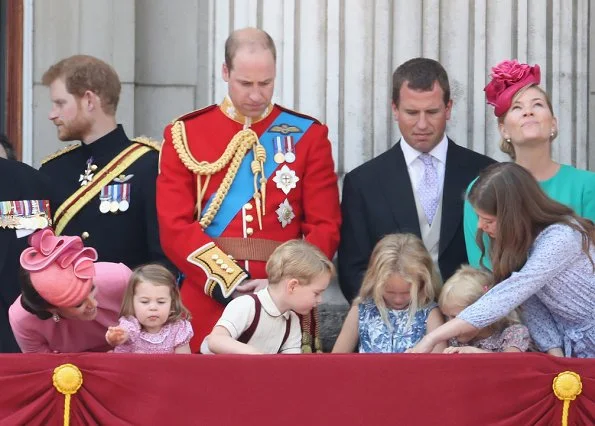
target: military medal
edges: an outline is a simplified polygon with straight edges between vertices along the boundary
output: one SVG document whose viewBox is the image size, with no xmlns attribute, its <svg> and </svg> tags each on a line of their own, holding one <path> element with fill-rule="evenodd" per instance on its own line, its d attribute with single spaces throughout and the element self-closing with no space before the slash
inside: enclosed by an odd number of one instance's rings
<svg viewBox="0 0 595 426">
<path fill-rule="evenodd" d="M 0 204 L 0 227 L 5 228 L 16 228 L 18 223 L 18 219 L 14 216 L 13 211 L 13 205 L 11 201 L 2 201 Z"/>
<path fill-rule="evenodd" d="M 130 184 L 126 183 L 125 183 L 121 185 L 122 189 L 121 194 L 121 199 L 119 202 L 119 209 L 122 213 L 123 212 L 127 211 L 129 207 L 130 191 Z"/>
<path fill-rule="evenodd" d="M 285 157 L 283 151 L 283 141 L 281 136 L 276 136 L 273 140 L 275 150 L 274 159 L 275 163 L 280 164 L 284 162 L 285 162 Z"/>
<path fill-rule="evenodd" d="M 289 163 L 293 163 L 294 162 L 296 158 L 294 150 L 294 143 L 293 138 L 291 135 L 287 135 L 286 137 L 285 135 L 285 161 Z"/>
<path fill-rule="evenodd" d="M 14 229 L 25 229 L 32 230 L 45 228 L 51 223 L 49 217 L 49 202 L 46 200 L 17 200 L 13 201 L 4 201 L 0 202 L 0 227 Z"/>
<path fill-rule="evenodd" d="M 278 208 L 276 211 L 278 219 L 281 224 L 282 228 L 285 228 L 295 217 L 293 209 L 289 203 L 287 199 L 285 199 L 284 202 L 280 203 Z"/>
<path fill-rule="evenodd" d="M 38 228 L 41 229 L 45 228 L 49 226 L 49 221 L 46 217 L 40 216 L 37 217 L 38 221 Z"/>
<path fill-rule="evenodd" d="M 104 186 L 101 190 L 100 199 L 99 211 L 103 214 L 108 213 L 110 210 L 110 199 L 109 188 L 108 186 Z"/>
<path fill-rule="evenodd" d="M 115 213 L 118 212 L 119 208 L 119 202 L 114 200 L 109 203 L 109 210 L 111 213 Z"/>
<path fill-rule="evenodd" d="M 25 201 L 21 200 L 22 201 L 16 201 L 16 211 L 17 215 L 23 217 L 22 222 L 23 228 L 28 229 L 37 229 L 39 224 L 36 216 L 39 212 L 39 210 L 34 204 L 34 202 L 29 200 Z"/>
<path fill-rule="evenodd" d="M 82 175 L 81 173 L 79 178 L 80 186 L 85 186 L 92 181 L 94 176 L 94 172 L 97 170 L 97 166 L 93 163 L 93 157 L 89 157 L 89 158 L 86 163 L 86 168 Z"/>
<path fill-rule="evenodd" d="M 18 229 L 32 229 L 33 224 L 31 220 L 27 216 L 26 218 L 23 206 L 22 201 L 11 201 L 11 207 L 10 212 L 11 210 L 13 217 L 17 218 L 17 223 L 15 227 Z"/>
<path fill-rule="evenodd" d="M 118 190 L 120 185 L 111 185 L 107 188 L 109 188 L 110 194 L 110 205 L 109 210 L 111 213 L 115 213 L 119 211 L 119 199 Z"/>
<path fill-rule="evenodd" d="M 283 165 L 281 169 L 276 171 L 273 180 L 276 184 L 276 187 L 280 189 L 287 195 L 292 189 L 296 188 L 297 183 L 300 179 L 296 176 L 296 172 L 290 169 L 287 165 Z"/>
<path fill-rule="evenodd" d="M 49 201 L 45 200 L 29 200 L 23 202 L 25 207 L 25 214 L 29 214 L 33 217 L 29 217 L 31 226 L 32 227 L 28 229 L 42 229 L 50 225 L 51 223 L 49 208 Z"/>
<path fill-rule="evenodd" d="M 44 223 L 41 217 L 36 216 L 28 218 L 30 226 L 26 229 L 41 229 L 45 227 L 43 225 Z"/>
<path fill-rule="evenodd" d="M 50 204 L 49 200 L 42 200 L 44 201 L 40 204 L 43 206 L 43 212 L 44 212 L 46 216 L 45 217 L 48 223 L 48 226 L 52 226 L 52 220 L 51 213 Z"/>
</svg>

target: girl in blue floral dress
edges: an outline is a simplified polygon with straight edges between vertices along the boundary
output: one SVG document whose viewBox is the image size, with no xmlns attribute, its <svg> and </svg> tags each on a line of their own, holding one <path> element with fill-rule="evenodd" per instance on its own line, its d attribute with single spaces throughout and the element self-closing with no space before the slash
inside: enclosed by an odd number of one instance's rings
<svg viewBox="0 0 595 426">
<path fill-rule="evenodd" d="M 439 280 L 430 255 L 420 239 L 412 234 L 392 234 L 386 236 L 378 242 L 374 249 L 358 296 L 354 301 L 333 349 L 333 353 L 342 353 L 353 352 L 359 344 L 359 353 L 401 353 L 415 345 L 425 334 L 445 323 L 435 301 L 439 290 Z M 436 346 L 435 352 L 441 352 L 446 346 L 446 342 Z"/>
</svg>

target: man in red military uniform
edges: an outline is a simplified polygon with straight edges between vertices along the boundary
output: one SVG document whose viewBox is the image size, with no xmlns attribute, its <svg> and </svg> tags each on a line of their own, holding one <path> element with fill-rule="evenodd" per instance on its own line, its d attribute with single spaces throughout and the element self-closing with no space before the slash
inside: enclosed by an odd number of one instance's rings
<svg viewBox="0 0 595 426">
<path fill-rule="evenodd" d="M 232 32 L 225 45 L 225 62 L 222 67 L 223 78 L 228 84 L 228 94 L 220 105 L 214 105 L 182 116 L 165 128 L 157 187 L 157 207 L 161 241 L 165 253 L 186 276 L 181 290 L 183 301 L 192 313 L 195 336 L 191 343 L 192 351 L 197 351 L 203 339 L 212 329 L 228 301 L 236 295 L 255 291 L 267 285 L 265 268 L 266 260 L 279 244 L 290 239 L 303 238 L 320 248 L 332 260 L 339 242 L 340 214 L 338 188 L 327 128 L 316 120 L 270 103 L 274 89 L 276 58 L 274 42 L 266 32 L 252 28 Z M 316 313 L 309 318 L 302 318 L 304 352 L 319 350 L 316 334 Z"/>
</svg>

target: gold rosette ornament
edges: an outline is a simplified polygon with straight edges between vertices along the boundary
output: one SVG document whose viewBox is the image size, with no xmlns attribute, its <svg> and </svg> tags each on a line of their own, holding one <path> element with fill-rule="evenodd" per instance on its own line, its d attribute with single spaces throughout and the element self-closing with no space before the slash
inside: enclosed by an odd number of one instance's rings
<svg viewBox="0 0 595 426">
<path fill-rule="evenodd" d="M 563 401 L 562 426 L 567 426 L 568 422 L 568 414 L 570 402 L 576 399 L 577 396 L 581 394 L 582 390 L 582 384 L 580 376 L 576 373 L 570 371 L 566 371 L 559 374 L 554 378 L 552 387 L 553 391 L 557 398 Z"/>
<path fill-rule="evenodd" d="M 73 364 L 64 364 L 54 369 L 53 380 L 53 385 L 59 392 L 65 395 L 64 414 L 64 425 L 68 426 L 70 418 L 70 405 L 71 395 L 75 394 L 81 386 L 83 382 L 82 372 Z"/>
</svg>

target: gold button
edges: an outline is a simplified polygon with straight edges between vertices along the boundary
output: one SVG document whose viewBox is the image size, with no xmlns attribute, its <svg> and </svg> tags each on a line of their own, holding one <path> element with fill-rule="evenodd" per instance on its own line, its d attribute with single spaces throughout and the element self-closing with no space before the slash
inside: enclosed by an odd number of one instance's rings
<svg viewBox="0 0 595 426">
<path fill-rule="evenodd" d="M 81 238 L 84 240 L 88 239 L 90 235 L 87 231 L 85 231 L 81 234 Z"/>
<path fill-rule="evenodd" d="M 216 262 L 217 265 L 222 265 L 224 261 L 221 259 L 217 259 Z"/>
<path fill-rule="evenodd" d="M 249 210 L 250 210 L 254 207 L 249 203 L 248 203 L 244 205 L 244 209 Z"/>
<path fill-rule="evenodd" d="M 231 274 L 235 271 L 234 270 L 233 268 L 229 268 L 225 271 L 229 274 Z"/>
<path fill-rule="evenodd" d="M 246 222 L 252 222 L 254 218 L 253 217 L 252 215 L 246 215 L 246 219 L 245 217 Z"/>
<path fill-rule="evenodd" d="M 246 230 L 246 234 L 248 235 L 252 235 L 254 231 L 252 228 L 247 228 Z"/>
<path fill-rule="evenodd" d="M 220 257 L 216 254 L 214 254 L 211 256 L 212 260 L 216 260 Z"/>
</svg>

